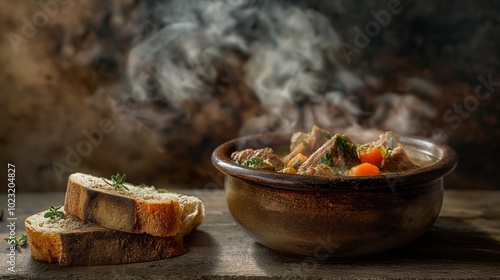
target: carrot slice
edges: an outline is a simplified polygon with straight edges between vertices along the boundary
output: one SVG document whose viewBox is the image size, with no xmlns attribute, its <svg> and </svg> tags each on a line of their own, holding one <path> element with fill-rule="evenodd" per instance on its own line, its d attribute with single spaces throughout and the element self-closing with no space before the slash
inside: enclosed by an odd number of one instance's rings
<svg viewBox="0 0 500 280">
<path fill-rule="evenodd" d="M 278 172 L 289 174 L 297 174 L 297 170 L 292 166 L 288 167 L 287 167 L 283 169 L 280 171 Z"/>
<path fill-rule="evenodd" d="M 378 167 L 372 164 L 368 163 L 362 163 L 360 164 L 355 166 L 350 169 L 348 173 L 349 176 L 372 176 L 380 174 L 380 171 Z"/>
<path fill-rule="evenodd" d="M 301 153 L 299 153 L 289 161 L 286 167 L 294 167 L 296 170 L 301 165 L 308 159 L 307 156 L 306 156 Z"/>
<path fill-rule="evenodd" d="M 369 163 L 374 165 L 380 168 L 383 157 L 381 151 L 377 148 L 370 148 L 372 149 L 367 149 L 359 151 L 358 157 L 362 163 Z"/>
</svg>

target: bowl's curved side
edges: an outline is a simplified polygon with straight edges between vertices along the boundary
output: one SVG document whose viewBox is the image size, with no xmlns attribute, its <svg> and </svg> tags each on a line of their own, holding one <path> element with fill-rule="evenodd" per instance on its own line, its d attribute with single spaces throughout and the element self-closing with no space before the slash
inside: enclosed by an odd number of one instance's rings
<svg viewBox="0 0 500 280">
<path fill-rule="evenodd" d="M 383 252 L 413 241 L 427 231 L 434 223 L 440 212 L 443 196 L 443 183 L 442 178 L 419 184 L 418 189 L 387 188 L 382 191 L 362 192 L 336 192 L 302 191 L 271 188 L 231 176 L 226 176 L 225 186 L 228 208 L 235 220 L 258 242 L 280 253 L 294 257 L 316 257 L 320 261 L 327 258 L 364 256 Z"/>
<path fill-rule="evenodd" d="M 425 139 L 410 137 L 400 137 L 403 144 L 433 155 L 438 159 L 435 164 L 413 170 L 369 177 L 352 177 L 342 176 L 331 178 L 286 174 L 249 168 L 231 161 L 230 155 L 233 151 L 248 148 L 274 147 L 286 145 L 290 138 L 291 133 L 270 133 L 240 138 L 221 144 L 213 153 L 212 160 L 214 166 L 226 175 L 225 186 L 227 204 L 230 212 L 235 219 L 255 240 L 272 249 L 283 254 L 298 257 L 312 256 L 320 261 L 330 257 L 354 257 L 380 253 L 410 242 L 422 235 L 433 225 L 439 214 L 443 199 L 443 176 L 451 172 L 457 164 L 457 157 L 454 151 L 446 145 L 437 144 Z"/>
</svg>

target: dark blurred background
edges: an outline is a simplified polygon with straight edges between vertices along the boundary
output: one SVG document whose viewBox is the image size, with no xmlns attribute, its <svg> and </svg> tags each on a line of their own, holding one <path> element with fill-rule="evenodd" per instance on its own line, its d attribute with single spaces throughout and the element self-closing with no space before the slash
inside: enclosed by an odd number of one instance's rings
<svg viewBox="0 0 500 280">
<path fill-rule="evenodd" d="M 269 130 L 308 129 L 313 123 L 330 128 L 390 129 L 405 135 L 419 135 L 450 145 L 459 154 L 459 164 L 455 172 L 447 177 L 445 188 L 499 188 L 500 166 L 496 157 L 500 152 L 499 97 L 500 1 L 369 1 L 365 0 L 295 1 L 140 1 L 50 1 L 0 1 L 0 120 L 0 161 L 4 167 L 9 163 L 16 165 L 17 191 L 63 191 L 70 172 L 84 172 L 107 177 L 117 172 L 126 173 L 129 182 L 152 184 L 158 187 L 221 187 L 220 176 L 210 164 L 210 152 L 219 144 L 236 136 Z M 6 169 L 0 179 L 6 181 Z"/>
</svg>

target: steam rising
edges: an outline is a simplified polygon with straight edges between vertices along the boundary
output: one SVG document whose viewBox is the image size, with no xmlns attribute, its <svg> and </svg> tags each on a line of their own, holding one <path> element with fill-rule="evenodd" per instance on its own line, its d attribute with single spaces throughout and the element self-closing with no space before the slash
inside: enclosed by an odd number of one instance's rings
<svg viewBox="0 0 500 280">
<path fill-rule="evenodd" d="M 220 124 L 224 118 L 229 118 L 238 113 L 240 135 L 271 130 L 307 129 L 314 124 L 329 128 L 346 128 L 360 125 L 394 130 L 407 134 L 417 133 L 412 124 L 415 113 L 426 119 L 431 119 L 437 114 L 425 101 L 416 96 L 388 93 L 368 101 L 360 94 L 368 88 L 363 79 L 350 72 L 336 56 L 341 40 L 326 17 L 316 11 L 303 9 L 280 1 L 169 1 L 161 7 L 163 29 L 136 45 L 129 54 L 127 70 L 127 82 L 132 90 L 118 98 L 128 99 L 135 104 L 130 114 L 155 130 L 167 132 L 178 126 L 200 130 L 204 129 L 197 119 L 202 118 L 214 125 Z M 438 95 L 432 87 L 423 80 L 411 79 L 408 84 L 420 89 L 426 95 Z M 208 106 L 212 106 L 207 116 L 199 111 Z M 248 100 L 242 105 L 240 99 Z"/>
</svg>

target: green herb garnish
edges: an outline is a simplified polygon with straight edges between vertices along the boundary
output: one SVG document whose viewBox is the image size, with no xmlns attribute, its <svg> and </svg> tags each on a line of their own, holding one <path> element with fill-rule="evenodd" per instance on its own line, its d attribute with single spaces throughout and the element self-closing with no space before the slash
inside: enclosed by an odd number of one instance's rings
<svg viewBox="0 0 500 280">
<path fill-rule="evenodd" d="M 334 166 L 332 167 L 331 167 L 337 175 L 342 175 L 342 173 L 340 169 Z"/>
<path fill-rule="evenodd" d="M 139 188 L 143 189 L 147 187 L 144 183 L 140 183 L 142 184 L 138 185 Z"/>
<path fill-rule="evenodd" d="M 325 158 L 321 158 L 320 161 L 322 163 L 326 165 L 330 165 L 332 164 L 332 160 L 331 155 L 330 153 L 326 153 Z"/>
<path fill-rule="evenodd" d="M 360 149 L 364 149 L 370 147 L 368 146 L 372 145 L 373 142 L 369 142 L 371 143 L 367 143 L 360 145 Z"/>
<path fill-rule="evenodd" d="M 356 145 L 350 141 L 350 140 L 346 134 L 340 134 L 337 140 L 339 143 L 339 147 L 343 155 L 347 157 L 348 158 L 357 158 L 356 147 Z"/>
<path fill-rule="evenodd" d="M 167 189 L 157 189 L 157 192 L 160 193 L 166 193 L 167 191 Z"/>
<path fill-rule="evenodd" d="M 347 138 L 347 135 L 345 134 L 341 134 L 339 138 L 338 137 L 339 145 L 341 150 L 347 152 L 349 149 L 349 144 L 346 138 Z"/>
<path fill-rule="evenodd" d="M 302 145 L 306 147 L 308 147 L 308 145 L 307 141 L 303 140 L 302 141 Z"/>
<path fill-rule="evenodd" d="M 257 157 L 255 157 L 251 158 L 251 159 L 244 162 L 244 165 L 250 167 L 258 169 L 263 168 L 269 167 L 270 165 L 271 164 Z"/>
<path fill-rule="evenodd" d="M 332 136 L 330 133 L 322 131 L 321 133 L 323 136 L 324 137 L 328 140 L 329 140 L 333 137 Z"/>
<path fill-rule="evenodd" d="M 17 248 L 18 247 L 22 247 L 26 245 L 27 245 L 28 239 L 27 235 L 23 234 L 22 235 L 20 238 L 15 237 L 17 236 L 4 238 L 5 241 Z"/>
<path fill-rule="evenodd" d="M 111 176 L 112 184 L 107 181 L 103 178 L 101 178 L 103 181 L 114 188 L 114 190 L 128 190 L 126 191 L 130 190 L 124 185 L 126 177 L 126 174 L 120 175 L 120 173 L 115 174 L 117 175 L 113 175 Z"/>
<path fill-rule="evenodd" d="M 63 206 L 60 205 L 58 206 L 50 206 L 49 210 L 44 214 L 44 217 L 47 218 L 52 219 L 50 220 L 54 221 L 58 218 L 64 218 L 64 212 L 58 210 Z"/>
<path fill-rule="evenodd" d="M 301 164 L 300 159 L 299 159 L 293 163 L 292 166 L 293 168 L 297 170 L 300 166 Z"/>
</svg>

